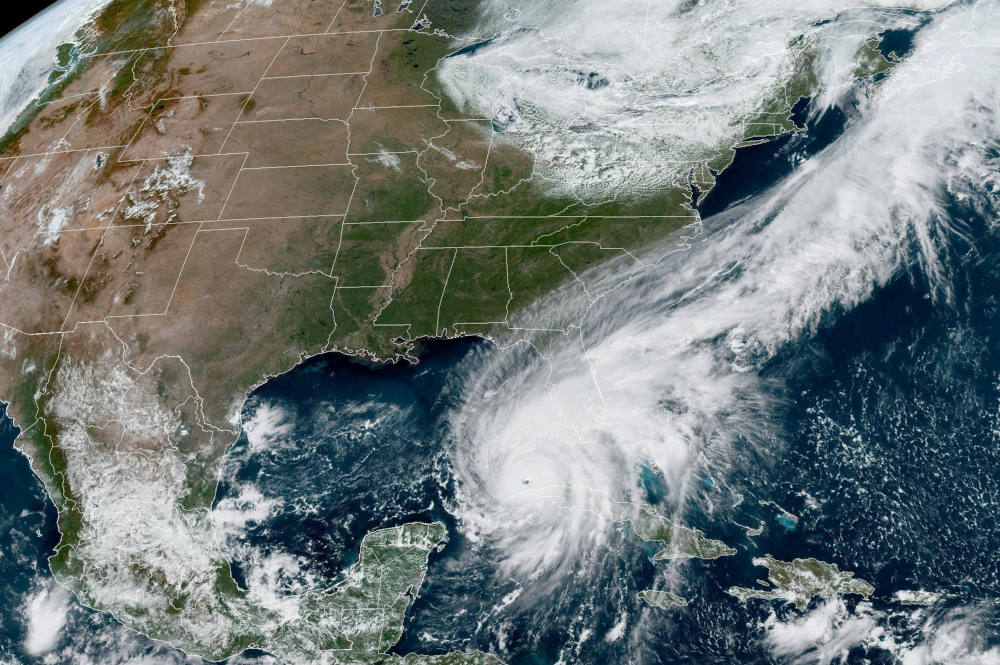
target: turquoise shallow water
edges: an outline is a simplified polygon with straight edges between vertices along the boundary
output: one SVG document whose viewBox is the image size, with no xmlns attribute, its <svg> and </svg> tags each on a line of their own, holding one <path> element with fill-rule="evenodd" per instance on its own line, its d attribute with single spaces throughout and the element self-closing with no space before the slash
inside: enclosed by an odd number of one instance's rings
<svg viewBox="0 0 1000 665">
<path fill-rule="evenodd" d="M 744 663 L 817 662 L 820 653 L 776 652 L 768 638 L 775 625 L 797 621 L 793 610 L 762 603 L 742 604 L 723 592 L 730 584 L 751 585 L 764 573 L 751 560 L 767 552 L 783 559 L 810 556 L 837 563 L 876 585 L 876 596 L 864 605 L 853 599 L 835 609 L 842 624 L 852 619 L 893 639 L 857 641 L 838 662 L 892 663 L 902 649 L 928 642 L 955 622 L 968 629 L 981 652 L 996 647 L 1000 631 L 994 599 L 1000 596 L 996 551 L 1000 546 L 1000 495 L 995 480 L 1000 474 L 1000 358 L 997 353 L 1000 330 L 1000 251 L 988 203 L 947 200 L 947 212 L 966 232 L 945 257 L 952 301 L 935 300 L 918 265 L 898 275 L 851 312 L 832 311 L 816 333 L 789 345 L 758 371 L 782 387 L 780 405 L 771 415 L 773 446 L 741 449 L 723 472 L 697 476 L 686 520 L 739 548 L 737 556 L 715 562 L 692 562 L 676 571 L 689 606 L 678 612 L 644 612 L 634 593 L 649 586 L 660 570 L 648 560 L 653 550 L 622 528 L 541 605 L 503 604 L 518 585 L 497 572 L 495 553 L 464 537 L 452 510 L 455 486 L 447 452 L 452 443 L 446 417 L 472 358 L 492 352 L 486 343 L 464 340 L 426 344 L 419 364 L 375 367 L 340 356 L 316 358 L 257 389 L 246 406 L 247 419 L 264 405 L 282 412 L 281 432 L 259 446 L 245 435 L 232 452 L 217 499 L 235 499 L 246 485 L 281 503 L 265 521 L 251 524 L 231 549 L 234 570 L 242 584 L 263 555 L 289 554 L 302 564 L 279 584 L 330 583 L 354 560 L 360 539 L 368 530 L 416 519 L 442 519 L 451 538 L 430 560 L 428 578 L 413 604 L 398 651 L 431 653 L 472 647 L 500 652 L 513 665 L 556 662 L 572 646 L 572 663 Z M 10 447 L 16 430 L 0 424 L 0 576 L 0 662 L 182 663 L 183 654 L 134 634 L 100 613 L 84 609 L 53 585 L 44 560 L 55 541 L 54 515 L 24 459 Z M 742 151 L 701 206 L 710 232 L 719 212 L 784 178 L 803 155 L 815 153 L 837 139 L 846 118 L 834 113 L 818 119 L 803 134 Z M 946 599 L 923 615 L 891 603 L 892 593 L 917 587 L 940 592 Z M 639 477 L 649 502 L 667 505 L 664 480 L 649 467 Z M 596 637 L 585 641 L 567 628 L 570 617 L 582 618 Z M 763 525 L 763 534 L 750 538 L 745 531 Z"/>
</svg>

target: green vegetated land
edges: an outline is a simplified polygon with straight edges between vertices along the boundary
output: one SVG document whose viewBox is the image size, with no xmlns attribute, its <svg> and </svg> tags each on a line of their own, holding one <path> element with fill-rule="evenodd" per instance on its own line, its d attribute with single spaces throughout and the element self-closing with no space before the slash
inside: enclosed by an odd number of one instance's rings
<svg viewBox="0 0 1000 665">
<path fill-rule="evenodd" d="M 137 50 L 149 45 L 165 42 L 175 27 L 170 12 L 171 0 L 112 0 L 97 15 L 94 22 L 83 27 L 75 34 L 72 42 L 61 44 L 57 47 L 55 67 L 44 90 L 19 116 L 0 139 L 0 157 L 15 154 L 18 141 L 31 129 L 31 123 L 49 103 L 60 98 L 78 77 L 82 71 L 92 64 L 88 56 L 105 53 L 117 53 L 122 55 L 112 57 L 121 62 L 108 96 L 121 95 L 134 82 L 135 70 L 128 65 L 136 58 Z M 64 109 L 64 116 L 83 106 L 85 99 Z M 186 4 L 188 11 L 204 0 L 187 0 Z"/>
<path fill-rule="evenodd" d="M 670 592 L 650 590 L 644 590 L 637 594 L 639 599 L 649 605 L 661 609 L 666 609 L 678 607 L 685 607 L 689 604 L 687 600 Z"/>
<path fill-rule="evenodd" d="M 570 198 L 554 198 L 535 184 L 532 159 L 505 145 L 497 134 L 491 146 L 491 158 L 465 197 L 458 201 L 438 199 L 444 211 L 421 201 L 419 181 L 430 184 L 429 192 L 435 194 L 435 182 L 455 177 L 456 170 L 435 170 L 434 149 L 426 149 L 416 162 L 421 175 L 412 175 L 406 207 L 395 204 L 400 195 L 386 197 L 397 219 L 400 215 L 423 220 L 419 242 L 408 252 L 404 270 L 395 261 L 382 261 L 382 270 L 367 270 L 363 279 L 347 274 L 342 283 L 384 287 L 383 293 L 338 293 L 346 319 L 362 327 L 357 308 L 375 306 L 379 314 L 363 338 L 347 337 L 346 348 L 360 338 L 369 349 L 386 349 L 384 340 L 473 333 L 501 334 L 513 327 L 564 330 L 572 323 L 545 312 L 534 312 L 526 321 L 514 316 L 560 285 L 578 286 L 578 295 L 593 300 L 618 283 L 594 281 L 591 269 L 617 258 L 637 270 L 643 266 L 635 255 L 699 219 L 691 205 L 692 187 L 669 187 L 656 196 L 628 197 L 591 204 Z M 790 117 L 793 105 L 816 90 L 815 53 L 806 45 L 788 80 L 745 119 L 741 145 L 751 145 L 798 129 Z M 416 52 L 422 59 L 416 69 L 406 66 L 403 71 L 421 71 L 451 50 L 438 36 L 422 35 L 419 49 L 410 42 L 393 54 L 390 61 L 408 64 Z M 704 164 L 692 169 L 690 182 L 702 198 L 715 184 L 715 177 L 732 162 L 735 146 L 706 157 Z M 449 26 L 466 27 L 474 3 L 431 3 L 429 14 Z M 857 77 L 883 74 L 891 64 L 879 53 L 876 39 L 859 52 Z M 462 110 L 452 107 L 430 76 L 421 76 L 423 89 L 436 96 L 439 118 L 462 117 Z M 384 246 L 414 230 L 396 225 L 379 229 Z M 346 235 L 341 252 L 355 257 L 364 240 Z M 347 273 L 362 263 L 341 262 Z M 465 141 L 474 143 L 478 138 L 470 132 Z M 443 143 L 439 136 L 429 144 Z"/>
<path fill-rule="evenodd" d="M 853 594 L 868 598 L 874 591 L 874 587 L 863 579 L 855 578 L 853 572 L 840 570 L 838 566 L 812 558 L 806 559 L 796 559 L 790 562 L 780 561 L 769 555 L 752 560 L 755 565 L 765 567 L 768 571 L 767 581 L 761 581 L 763 588 L 730 587 L 726 592 L 744 601 L 752 598 L 768 600 L 778 600 L 794 604 L 799 609 L 805 609 L 811 599 L 816 596 L 829 597 L 839 594 Z"/>
<path fill-rule="evenodd" d="M 266 607 L 235 583 L 223 554 L 216 551 L 207 512 L 216 493 L 219 463 L 239 431 L 228 417 L 245 392 L 308 355 L 334 349 L 382 358 L 406 354 L 417 337 L 507 333 L 519 327 L 563 332 L 574 323 L 555 312 L 532 311 L 532 305 L 564 285 L 586 302 L 615 287 L 593 269 L 614 260 L 622 263 L 621 279 L 643 267 L 643 251 L 696 220 L 690 186 L 673 186 L 654 196 L 591 202 L 555 196 L 535 178 L 535 163 L 492 132 L 490 123 L 450 104 L 435 81 L 434 68 L 457 44 L 431 29 L 381 33 L 358 107 L 347 118 L 352 188 L 344 215 L 322 214 L 298 227 L 283 220 L 267 227 L 276 241 L 263 245 L 276 253 L 291 238 L 324 237 L 324 242 L 285 252 L 281 271 L 237 263 L 237 251 L 252 255 L 258 219 L 216 235 L 199 233 L 180 251 L 167 240 L 184 227 L 164 222 L 131 242 L 143 250 L 127 268 L 136 274 L 176 257 L 176 271 L 162 279 L 164 318 L 110 317 L 108 311 L 89 312 L 79 330 L 59 329 L 74 307 L 96 307 L 103 295 L 116 306 L 132 306 L 133 286 L 120 302 L 100 290 L 117 275 L 95 278 L 90 266 L 103 264 L 107 231 L 66 235 L 46 247 L 54 258 L 16 285 L 29 298 L 68 304 L 45 324 L 60 335 L 17 336 L 17 362 L 0 363 L 12 386 L 12 411 L 25 429 L 17 446 L 26 452 L 59 512 L 60 543 L 50 562 L 54 573 L 91 606 L 114 612 L 125 624 L 194 652 L 218 659 L 254 645 L 271 650 L 293 663 L 331 662 L 492 663 L 488 654 L 387 656 L 401 634 L 403 617 L 423 580 L 427 559 L 445 536 L 442 525 L 411 524 L 367 535 L 356 563 L 338 586 L 289 599 L 295 609 Z M 80 123 L 95 133 L 111 109 L 123 119 L 113 126 L 117 140 L 140 130 L 157 140 L 162 128 L 143 125 L 145 113 L 127 113 L 132 96 L 155 88 L 171 99 L 184 95 L 184 80 L 204 72 L 170 67 L 174 49 L 163 47 L 175 32 L 202 20 L 223 30 L 234 21 L 233 8 L 200 0 L 112 0 L 89 28 L 57 52 L 59 67 L 41 98 L 0 142 L 0 156 L 11 156 L 83 107 L 64 97 L 89 67 L 108 67 L 111 82 Z M 661 545 L 653 560 L 730 556 L 735 549 L 635 506 L 623 516 L 640 538 Z M 745 128 L 744 142 L 796 130 L 789 117 L 792 104 L 816 87 L 808 51 L 792 79 Z M 431 2 L 426 9 L 432 26 L 458 35 L 475 17 L 476 2 Z M 109 513 L 101 508 L 127 500 L 114 491 L 130 488 L 163 490 L 154 505 L 163 515 Z M 725 147 L 691 172 L 691 181 L 703 194 L 732 159 L 734 147 Z M 128 165 L 101 154 L 96 161 L 99 180 L 79 185 L 85 192 L 115 185 Z M 250 29 L 298 20 L 277 6 L 250 4 L 246 16 Z M 368 29 L 367 3 L 351 1 L 339 19 L 345 32 Z M 870 44 L 858 75 L 878 76 L 886 70 Z M 641 599 L 654 606 L 681 606 L 681 598 L 649 590 Z M 234 106 L 240 117 L 264 107 L 254 95 L 241 95 Z M 398 97 L 413 107 L 403 114 L 379 106 Z M 79 274 L 61 269 L 69 252 L 78 250 Z M 386 9 L 393 28 L 417 18 Z M 203 140 L 211 128 L 198 125 L 184 140 Z M 32 211 L 9 225 L 38 225 Z M 146 100 L 152 112 L 170 106 L 159 98 Z M 201 111 L 215 107 L 202 95 L 195 106 Z M 22 372 L 25 358 L 37 369 Z M 376 580 L 383 592 L 372 598 Z"/>
</svg>

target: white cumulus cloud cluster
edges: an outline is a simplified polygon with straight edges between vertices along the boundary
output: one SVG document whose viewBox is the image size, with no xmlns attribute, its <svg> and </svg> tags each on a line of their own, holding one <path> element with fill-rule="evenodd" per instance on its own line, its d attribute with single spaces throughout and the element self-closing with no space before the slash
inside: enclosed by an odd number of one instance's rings
<svg viewBox="0 0 1000 665">
<path fill-rule="evenodd" d="M 874 609 L 869 603 L 860 603 L 852 612 L 840 598 L 832 598 L 802 615 L 780 620 L 773 613 L 764 623 L 764 641 L 773 654 L 785 662 L 801 665 L 828 665 L 845 660 L 853 647 L 876 647 L 889 652 L 903 665 L 995 665 L 1000 663 L 1000 648 L 990 643 L 987 624 L 980 609 L 959 607 L 941 612 L 911 609 L 894 612 L 895 624 L 905 626 L 912 632 L 912 636 L 904 637 L 885 627 L 887 612 Z"/>
<path fill-rule="evenodd" d="M 66 622 L 72 596 L 66 589 L 51 581 L 27 598 L 24 614 L 27 621 L 27 631 L 24 643 L 24 649 L 29 655 L 38 656 L 53 650 L 59 643 Z"/>
</svg>

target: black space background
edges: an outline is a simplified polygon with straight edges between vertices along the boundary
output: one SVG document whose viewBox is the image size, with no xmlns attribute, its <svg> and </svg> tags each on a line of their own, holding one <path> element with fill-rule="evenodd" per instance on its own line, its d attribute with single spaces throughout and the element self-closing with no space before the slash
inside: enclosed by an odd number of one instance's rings
<svg viewBox="0 0 1000 665">
<path fill-rule="evenodd" d="M 4 2 L 1 10 L 0 8 L 0 35 L 5 35 L 25 22 L 38 13 L 42 11 L 50 5 L 55 4 L 55 0 L 29 0 L 20 2 Z"/>
</svg>

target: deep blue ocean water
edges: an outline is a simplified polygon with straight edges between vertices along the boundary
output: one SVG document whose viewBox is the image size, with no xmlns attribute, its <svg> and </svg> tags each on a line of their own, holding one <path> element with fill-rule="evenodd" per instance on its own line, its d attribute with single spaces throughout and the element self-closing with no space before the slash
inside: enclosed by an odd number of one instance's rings
<svg viewBox="0 0 1000 665">
<path fill-rule="evenodd" d="M 229 471 L 219 490 L 219 499 L 238 496 L 241 485 L 249 483 L 270 497 L 279 497 L 283 504 L 266 523 L 249 526 L 248 539 L 264 550 L 282 550 L 303 558 L 309 568 L 302 572 L 333 580 L 354 560 L 362 537 L 372 530 L 415 520 L 440 520 L 453 527 L 454 521 L 441 502 L 450 494 L 445 445 L 444 412 L 455 404 L 451 385 L 463 360 L 486 342 L 466 339 L 445 342 L 435 341 L 425 344 L 419 365 L 402 361 L 381 367 L 335 353 L 314 358 L 259 388 L 246 403 L 245 414 L 252 414 L 262 403 L 280 409 L 294 429 L 274 444 L 250 453 L 248 437 L 242 436 L 232 451 Z"/>
<path fill-rule="evenodd" d="M 935 297 L 917 266 L 901 274 L 856 310 L 831 314 L 820 335 L 785 350 L 763 370 L 787 386 L 785 405 L 774 417 L 775 447 L 739 456 L 724 484 L 743 493 L 744 502 L 721 514 L 703 509 L 723 495 L 722 484 L 706 474 L 692 500 L 689 523 L 739 548 L 737 556 L 713 562 L 692 561 L 685 570 L 687 609 L 648 615 L 640 641 L 625 648 L 595 638 L 575 653 L 579 663 L 778 663 L 760 640 L 762 623 L 774 613 L 781 620 L 795 611 L 761 602 L 744 605 L 722 591 L 732 584 L 750 585 L 765 572 L 750 561 L 767 552 L 784 559 L 813 556 L 852 570 L 878 588 L 870 605 L 902 640 L 919 632 L 888 599 L 895 590 L 925 588 L 949 595 L 933 612 L 975 605 L 985 626 L 1000 630 L 994 599 L 999 596 L 1000 504 L 1000 360 L 995 339 L 1000 332 L 1000 245 L 983 219 L 954 201 L 951 212 L 972 240 L 952 243 L 948 263 L 954 295 L 950 303 Z M 582 614 L 596 634 L 609 632 L 622 614 L 639 614 L 635 591 L 649 586 L 658 572 L 648 559 L 653 550 L 622 529 L 593 563 L 617 583 L 597 594 L 571 586 L 556 590 L 543 608 L 483 615 L 514 589 L 514 583 L 497 578 L 486 554 L 463 540 L 448 507 L 455 491 L 447 459 L 448 431 L 444 422 L 466 362 L 487 350 L 487 342 L 468 340 L 426 343 L 417 363 L 378 367 L 336 354 L 315 358 L 259 388 L 245 406 L 248 417 L 264 404 L 281 411 L 284 432 L 257 448 L 243 435 L 232 452 L 217 501 L 233 499 L 248 485 L 282 502 L 266 522 L 249 525 L 242 545 L 233 550 L 233 569 L 242 585 L 254 558 L 284 551 L 299 559 L 301 571 L 279 581 L 290 589 L 307 582 L 331 584 L 354 559 L 362 536 L 373 529 L 417 519 L 445 521 L 450 533 L 444 549 L 431 555 L 427 580 L 412 608 L 397 652 L 442 652 L 458 648 L 497 649 L 501 634 L 511 665 L 554 663 L 569 640 L 564 617 Z M 15 431 L 6 419 L 0 425 L 0 575 L 0 662 L 41 662 L 24 653 L 23 609 L 28 597 L 50 582 L 44 558 L 55 541 L 54 513 L 24 460 L 11 446 Z M 843 129 L 847 117 L 837 111 L 810 120 L 804 105 L 796 111 L 807 128 L 799 134 L 741 151 L 699 207 L 706 217 L 762 190 L 788 173 L 801 158 L 829 144 Z M 72 662 L 72 653 L 84 653 L 111 664 L 142 655 L 154 662 L 177 662 L 178 653 L 129 633 L 101 614 L 73 605 L 54 662 Z M 888 651 L 857 647 L 845 662 L 893 663 Z M 642 478 L 651 502 L 662 496 L 662 482 L 651 471 Z M 744 531 L 761 523 L 764 533 L 751 539 Z"/>
<path fill-rule="evenodd" d="M 5 582 L 0 589 L 0 616 L 4 617 L 5 638 L 10 638 L 7 618 L 17 615 L 12 609 L 19 607 L 23 597 L 30 591 L 34 577 L 46 570 L 46 555 L 59 539 L 55 526 L 55 508 L 45 498 L 44 490 L 32 474 L 26 458 L 13 449 L 13 443 L 18 431 L 6 414 L 4 406 L 0 426 L 0 553 L 0 578 Z M 7 645 L 0 641 L 0 655 Z"/>
</svg>

